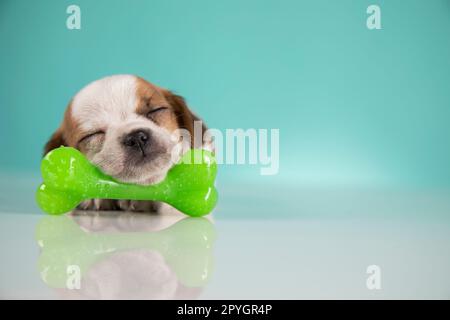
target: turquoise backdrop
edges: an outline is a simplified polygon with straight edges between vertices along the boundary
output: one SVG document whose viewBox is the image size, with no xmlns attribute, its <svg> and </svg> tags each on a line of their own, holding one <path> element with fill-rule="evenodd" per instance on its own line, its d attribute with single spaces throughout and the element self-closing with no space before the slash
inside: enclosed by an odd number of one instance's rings
<svg viewBox="0 0 450 320">
<path fill-rule="evenodd" d="M 229 166 L 221 171 L 223 177 L 267 181 L 288 181 L 299 184 L 319 186 L 338 185 L 367 186 L 450 187 L 450 1 L 444 0 L 344 0 L 338 1 L 264 0 L 207 0 L 91 1 L 85 0 L 55 1 L 1 0 L 0 5 L 0 171 L 37 172 L 43 145 L 60 121 L 69 99 L 86 84 L 103 76 L 121 73 L 137 74 L 183 95 L 194 110 L 214 128 L 280 128 L 280 173 L 275 176 L 260 177 L 258 166 Z M 81 7 L 81 30 L 67 30 L 66 25 L 66 9 L 71 3 Z M 367 8 L 371 3 L 381 6 L 382 30 L 367 30 Z"/>
</svg>

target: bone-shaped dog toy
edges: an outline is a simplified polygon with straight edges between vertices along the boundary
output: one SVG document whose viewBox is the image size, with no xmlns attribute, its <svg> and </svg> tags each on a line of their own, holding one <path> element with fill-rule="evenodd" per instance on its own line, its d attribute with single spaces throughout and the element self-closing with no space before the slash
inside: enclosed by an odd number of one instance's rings
<svg viewBox="0 0 450 320">
<path fill-rule="evenodd" d="M 36 198 L 38 204 L 42 210 L 50 214 L 60 214 L 68 212 L 75 208 L 82 200 L 95 199 L 119 199 L 163 201 L 190 216 L 202 216 L 211 212 L 215 206 L 218 197 L 214 182 L 217 170 L 217 166 L 214 156 L 206 150 L 194 149 L 189 150 L 174 167 L 170 169 L 164 181 L 154 185 L 145 186 L 118 182 L 102 172 L 88 161 L 82 153 L 72 147 L 60 147 L 49 152 L 41 162 L 41 171 L 44 182 L 38 188 Z"/>
<path fill-rule="evenodd" d="M 204 218 L 185 218 L 168 228 L 157 232 L 95 233 L 84 232 L 74 221 L 67 216 L 46 216 L 36 226 L 36 239 L 41 249 L 38 263 L 38 267 L 43 279 L 49 287 L 60 288 L 65 288 L 68 276 L 68 267 L 74 265 L 79 267 L 82 277 L 96 263 L 118 252 L 136 249 L 142 249 L 157 250 L 176 274 L 181 283 L 189 287 L 201 287 L 205 285 L 211 275 L 213 267 L 213 259 L 212 250 L 216 235 L 214 227 L 211 222 Z"/>
</svg>

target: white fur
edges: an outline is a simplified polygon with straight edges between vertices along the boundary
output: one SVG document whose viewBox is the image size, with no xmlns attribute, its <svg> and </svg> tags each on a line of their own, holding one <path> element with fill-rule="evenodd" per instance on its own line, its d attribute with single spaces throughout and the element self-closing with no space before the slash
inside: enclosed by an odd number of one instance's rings
<svg viewBox="0 0 450 320">
<path fill-rule="evenodd" d="M 131 75 L 115 75 L 100 79 L 91 83 L 78 92 L 75 96 L 72 102 L 72 115 L 80 124 L 81 129 L 87 131 L 95 130 L 101 126 L 118 124 L 127 119 L 136 119 L 137 117 L 134 111 L 137 103 L 136 94 L 136 77 Z"/>
<path fill-rule="evenodd" d="M 79 125 L 81 130 L 86 134 L 101 130 L 105 132 L 103 144 L 101 150 L 88 151 L 86 155 L 90 161 L 99 167 L 106 173 L 124 182 L 130 182 L 144 184 L 149 184 L 159 182 L 164 178 L 172 163 L 169 156 L 172 148 L 175 143 L 171 138 L 171 134 L 164 128 L 157 125 L 145 117 L 136 113 L 136 109 L 139 102 L 137 95 L 137 77 L 130 75 L 114 75 L 92 82 L 81 90 L 73 99 L 71 109 L 71 115 Z M 162 154 L 153 161 L 139 167 L 133 167 L 126 163 L 126 154 L 121 142 L 122 137 L 133 130 L 144 128 L 152 132 L 152 139 L 160 144 L 167 154 Z"/>
</svg>

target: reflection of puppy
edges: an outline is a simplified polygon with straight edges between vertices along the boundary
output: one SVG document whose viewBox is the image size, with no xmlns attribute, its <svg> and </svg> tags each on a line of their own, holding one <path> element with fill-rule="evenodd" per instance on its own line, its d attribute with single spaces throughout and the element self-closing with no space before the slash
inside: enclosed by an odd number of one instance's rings
<svg viewBox="0 0 450 320">
<path fill-rule="evenodd" d="M 92 265 L 83 276 L 81 280 L 80 289 L 58 289 L 59 296 L 64 299 L 111 299 L 115 300 L 134 299 L 196 299 L 203 291 L 203 287 L 189 287 L 182 284 L 178 279 L 176 274 L 166 262 L 163 256 L 156 250 L 141 248 L 119 250 L 111 254 Z M 95 235 L 108 234 L 123 234 L 137 232 L 157 232 L 170 227 L 185 218 L 178 214 L 160 216 L 152 215 L 143 215 L 132 213 L 80 211 L 75 210 L 70 217 L 87 233 Z"/>
<path fill-rule="evenodd" d="M 115 75 L 98 80 L 88 85 L 75 95 L 67 109 L 62 123 L 45 146 L 45 153 L 62 145 L 74 147 L 86 155 L 88 159 L 106 173 L 120 181 L 141 184 L 152 184 L 162 181 L 172 164 L 171 152 L 176 143 L 170 136 L 179 128 L 187 129 L 192 137 L 191 146 L 194 140 L 194 121 L 199 120 L 188 108 L 183 98 L 169 91 L 158 87 L 138 77 L 130 75 Z M 118 209 L 140 211 L 153 211 L 157 208 L 156 204 L 150 201 L 106 200 L 90 200 L 79 205 L 81 209 L 110 210 Z"/>
<path fill-rule="evenodd" d="M 133 249 L 135 250 L 120 251 L 97 263 L 91 267 L 81 281 L 80 289 L 57 289 L 62 299 L 89 299 L 114 300 L 137 299 L 153 300 L 170 299 L 196 299 L 204 290 L 200 287 L 187 287 L 178 281 L 176 275 L 165 262 L 163 257 L 156 251 L 141 249 Z"/>
</svg>

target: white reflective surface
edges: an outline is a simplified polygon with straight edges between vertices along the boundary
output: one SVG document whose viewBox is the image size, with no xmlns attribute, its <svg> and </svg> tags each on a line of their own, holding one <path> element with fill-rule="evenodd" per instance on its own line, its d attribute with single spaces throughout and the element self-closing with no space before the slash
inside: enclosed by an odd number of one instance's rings
<svg viewBox="0 0 450 320">
<path fill-rule="evenodd" d="M 447 193 L 435 191 L 424 192 L 324 191 L 242 186 L 222 189 L 221 200 L 213 218 L 193 219 L 174 213 L 162 216 L 121 212 L 79 212 L 71 216 L 52 217 L 41 214 L 31 201 L 19 201 L 16 193 L 4 188 L 0 219 L 0 298 L 81 299 L 307 299 L 315 298 L 334 299 L 371 299 L 450 298 L 450 201 Z M 381 289 L 369 290 L 367 268 L 374 265 L 380 268 L 376 277 Z"/>
<path fill-rule="evenodd" d="M 448 272 L 450 265 L 450 228 L 448 224 L 422 221 L 363 221 L 355 219 L 317 220 L 288 219 L 284 220 L 219 220 L 214 225 L 207 220 L 198 221 L 188 218 L 182 221 L 173 217 L 138 216 L 130 214 L 126 217 L 114 218 L 85 216 L 76 218 L 15 214 L 1 214 L 1 254 L 0 293 L 2 298 L 61 298 L 154 299 L 197 298 L 210 299 L 235 298 L 450 298 L 450 280 Z M 381 271 L 381 290 L 368 290 L 366 286 L 368 265 L 378 265 Z M 80 289 L 68 289 L 71 272 L 65 272 L 68 265 L 82 265 Z M 39 225 L 47 234 L 46 242 L 41 249 L 35 238 Z M 64 226 L 69 220 L 72 224 L 70 228 Z M 205 229 L 206 224 L 208 239 L 204 239 Z M 54 226 L 42 228 L 47 222 Z M 159 231 L 162 226 L 166 233 Z M 191 225 L 181 225 L 188 221 Z M 195 233 L 201 237 L 191 236 Z"/>
</svg>

